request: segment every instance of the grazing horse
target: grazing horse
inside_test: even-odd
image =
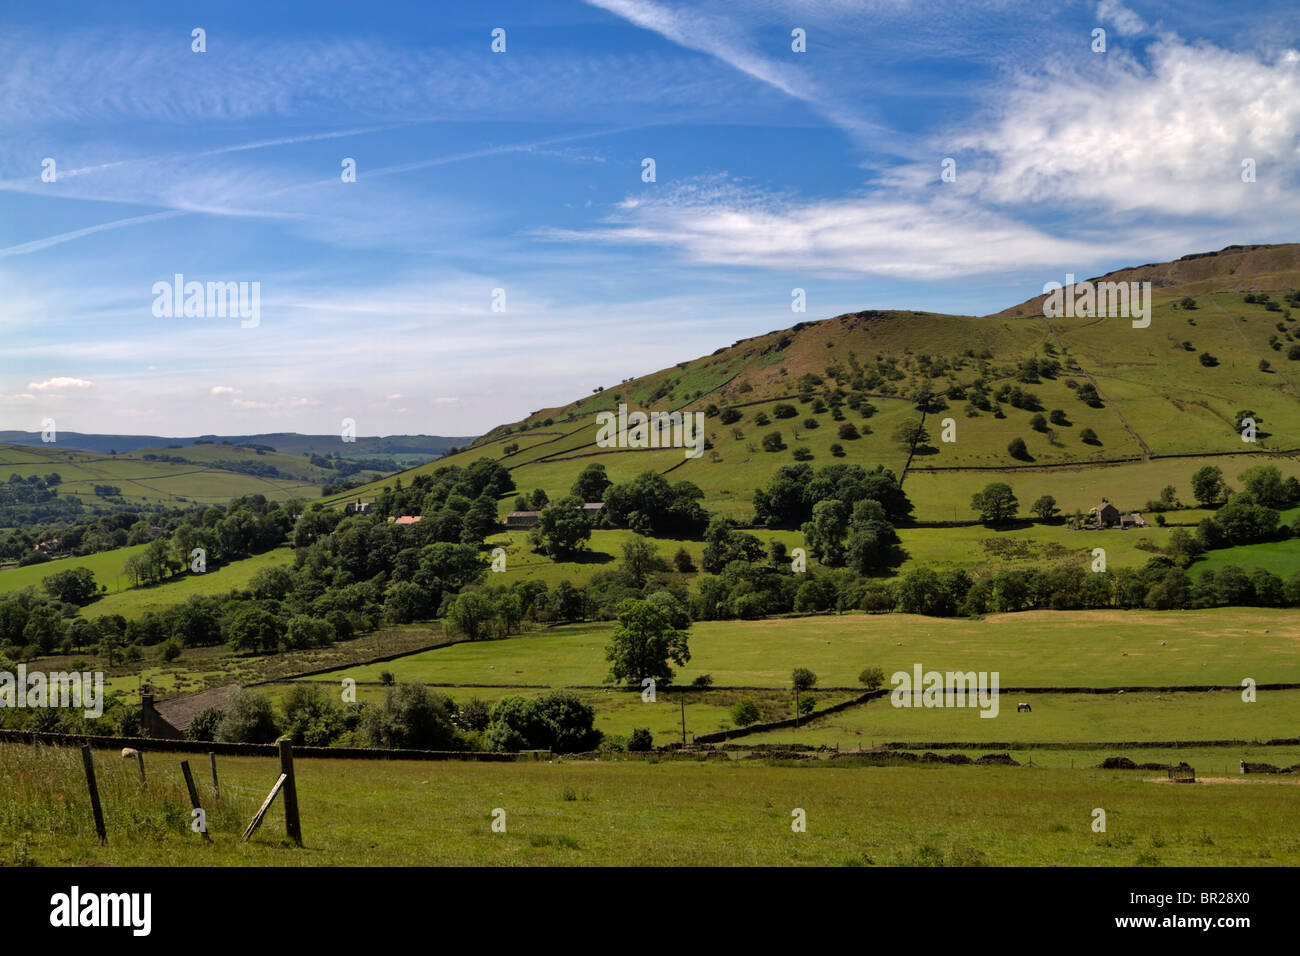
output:
[[[1027,702],[1022,702],[1017,704],[1017,712],[1032,712],[1032,706]]]

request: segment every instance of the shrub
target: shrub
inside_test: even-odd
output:
[[[844,440],[857,440],[860,436],[859,431],[853,423],[847,422],[841,424],[837,432],[837,436]]]
[[[395,679],[393,673],[386,670],[381,672],[380,679],[381,684],[385,686],[393,686],[395,683]]]
[[[1217,366],[1219,363],[1216,357],[1207,352],[1202,352],[1199,357],[1200,364],[1205,367],[1210,367]]]
[[[274,742],[280,734],[270,700],[264,695],[240,688],[232,694],[222,719],[216,730],[216,740],[225,742],[256,743],[261,744]]]
[[[764,450],[768,452],[776,452],[782,450],[786,447],[779,431],[773,431],[764,436],[761,443]]]
[[[645,728],[635,728],[629,738],[626,747],[629,752],[647,752],[653,750],[653,738],[650,730]]]
[[[673,557],[673,564],[677,571],[684,573],[689,573],[694,571],[695,567],[692,556],[684,547],[680,547]]]
[[[786,419],[796,417],[798,413],[796,408],[791,405],[782,403],[774,406],[773,411],[773,416],[778,419]]]
[[[797,702],[798,715],[803,716],[809,714],[815,709],[815,700],[813,695],[804,693],[798,695]]]
[[[714,684],[714,679],[711,674],[706,674],[697,675],[693,680],[691,686],[700,689],[706,689],[710,687]]]
[[[864,669],[859,675],[858,680],[862,684],[869,690],[875,690],[882,686],[885,680],[885,673],[882,667],[875,664]]]
[[[1096,433],[1092,428],[1086,427],[1080,433],[1080,440],[1086,444],[1099,445],[1100,442]]]
[[[758,722],[761,716],[758,707],[751,698],[743,698],[733,705],[730,712],[732,722],[739,727],[746,727]]]
[[[739,421],[742,417],[742,413],[739,409],[731,408],[727,408],[722,411],[720,418],[720,422],[725,425],[729,425]]]
[[[170,662],[175,660],[180,656],[182,649],[180,642],[174,639],[170,639],[162,644],[160,648],[161,657],[165,661]]]
[[[225,711],[217,707],[208,707],[197,713],[186,730],[186,739],[194,741],[210,742],[216,740],[217,730],[225,715]]]
[[[801,446],[802,447],[795,448],[792,453],[794,460],[799,461],[808,461],[813,459],[814,457],[813,453],[807,447]]]
[[[835,443],[830,446],[829,451],[833,457],[844,457],[845,453],[843,446],[837,443]]]
[[[369,746],[408,749],[456,750],[465,748],[451,720],[456,708],[449,698],[413,680],[386,688],[381,705],[368,707],[358,729],[360,738]]]
[[[800,692],[808,690],[815,686],[818,679],[816,674],[807,668],[795,668],[792,674],[792,685],[795,690]]]
[[[1016,436],[1008,445],[1008,453],[1014,458],[1021,460],[1031,460],[1026,444],[1022,438]]]

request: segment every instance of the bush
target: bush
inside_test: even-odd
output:
[[[182,646],[178,640],[170,639],[162,644],[160,648],[160,653],[163,660],[169,662],[176,660],[180,655],[182,651]]]
[[[1100,442],[1096,433],[1092,428],[1086,426],[1080,433],[1080,440],[1086,444],[1099,445]]]
[[[464,744],[451,721],[456,708],[449,698],[413,680],[386,689],[382,703],[368,708],[359,728],[359,736],[368,746],[407,749],[464,750]]]
[[[186,730],[186,739],[193,741],[211,742],[217,739],[217,730],[225,715],[225,711],[217,707],[208,707],[197,713]]]
[[[395,683],[395,679],[393,673],[386,670],[381,672],[380,679],[381,684],[385,686],[393,686]]]
[[[761,443],[764,451],[771,452],[781,451],[786,447],[783,441],[782,434],[778,431],[773,431],[764,436]]]
[[[808,461],[813,459],[814,457],[813,453],[807,447],[801,446],[802,447],[795,448],[792,454],[795,461]]]
[[[1199,360],[1200,364],[1205,367],[1213,367],[1218,365],[1219,363],[1216,357],[1207,352],[1200,353]]]
[[[733,705],[730,712],[731,720],[739,727],[747,727],[759,721],[761,715],[755,702],[750,698],[743,698]]]
[[[841,439],[846,440],[857,440],[860,436],[858,429],[851,423],[846,422],[841,424],[836,435]]]
[[[796,417],[798,413],[794,406],[787,404],[776,404],[773,409],[773,416],[778,419],[786,419]]]
[[[1016,436],[1008,445],[1008,452],[1010,456],[1019,460],[1032,460],[1027,448],[1026,444],[1022,438]]]
[[[797,703],[798,715],[804,716],[812,712],[815,708],[815,700],[812,694],[798,694]]]
[[[478,698],[473,696],[459,711],[459,723],[466,729],[476,731],[485,731],[490,721],[490,705]]]
[[[800,692],[808,690],[815,686],[818,679],[816,674],[807,668],[796,668],[792,673],[792,686],[795,690]]]
[[[503,698],[492,708],[485,736],[494,751],[515,751],[523,749],[547,749],[562,753],[579,752],[595,749],[600,744],[601,734],[593,728],[595,713],[574,694],[562,691],[550,693],[534,699],[512,696]]]
[[[714,684],[714,679],[711,674],[702,674],[695,677],[692,682],[691,686],[698,689],[706,689],[710,687]]]
[[[680,547],[673,557],[673,564],[677,571],[684,573],[689,573],[695,571],[695,567],[692,556],[684,547]]]
[[[882,667],[875,664],[864,669],[859,675],[858,680],[862,684],[869,690],[875,690],[879,688],[884,684],[885,678],[885,673]]]
[[[739,409],[731,408],[727,408],[722,411],[720,418],[720,422],[725,425],[729,425],[739,421],[742,417],[742,413]]]
[[[653,750],[653,739],[650,730],[643,728],[635,728],[628,740],[626,748],[629,752],[647,752]]]
[[[241,689],[232,694],[222,719],[216,730],[215,740],[226,742],[251,743],[262,744],[274,742],[280,735],[271,702],[265,695]]]

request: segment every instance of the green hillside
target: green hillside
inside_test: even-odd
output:
[[[1105,495],[1122,507],[1140,509],[1169,483],[1191,504],[1190,475],[1204,463],[1219,464],[1230,484],[1248,466],[1266,458],[1288,476],[1300,471],[1300,302],[1300,245],[1245,248],[1114,273],[1112,279],[1142,278],[1154,283],[1151,326],[1136,329],[1128,318],[1043,318],[1040,297],[994,316],[946,315],[908,311],[869,311],[804,323],[756,337],[495,428],[464,451],[329,500],[336,503],[437,468],[490,456],[509,468],[518,488],[563,495],[586,464],[600,462],[616,483],[650,468],[699,485],[709,511],[743,519],[752,515],[751,494],[781,466],[805,459],[815,467],[838,461],[884,465],[902,476],[920,520],[970,520],[969,495],[992,480],[1008,481],[1026,508],[1039,494],[1052,493],[1065,511],[1087,510]],[[621,402],[636,411],[704,411],[709,449],[693,460],[680,449],[597,448],[596,412],[616,410]],[[1235,422],[1242,411],[1252,411],[1258,423],[1257,441],[1244,443]],[[922,421],[929,438],[914,448],[898,434],[901,425]],[[763,438],[775,431],[782,437],[779,450],[764,450]],[[1008,445],[1022,438],[1028,454],[1014,459]]]
[[[330,473],[325,469],[312,468],[305,459],[269,454],[263,457],[285,464],[292,462],[296,466],[295,478],[270,478],[223,469],[212,463],[220,457],[233,461],[255,458],[256,452],[224,446],[200,446],[177,450],[161,450],[155,454],[184,455],[186,462],[146,460],[140,452],[117,456],[63,449],[56,444],[37,446],[0,444],[0,475],[41,476],[56,473],[62,478],[56,489],[58,497],[77,497],[87,508],[153,505],[173,507],[191,503],[207,504],[224,503],[234,497],[259,493],[274,501],[294,497],[317,498],[321,481],[313,472]],[[95,486],[118,488],[120,494],[100,495],[95,493]]]

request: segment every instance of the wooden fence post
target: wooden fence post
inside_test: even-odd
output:
[[[146,777],[143,759],[143,752],[137,749],[136,752],[136,756],[141,781],[142,785],[146,781]]]
[[[260,825],[267,811],[284,784],[286,777],[282,772],[278,777],[265,800],[244,832],[242,839],[246,843]]]
[[[289,836],[300,847],[302,843],[291,742],[289,738],[283,737],[278,740],[281,764],[281,772],[285,779],[283,788],[286,829]]]
[[[217,769],[215,757],[215,752],[209,752],[210,765],[214,795],[214,800],[219,801],[219,787]]]
[[[199,810],[203,821],[203,828],[201,832],[205,841],[212,842],[207,830],[206,817],[202,810],[196,788],[194,783],[189,765],[187,760],[182,760],[180,764],[191,801],[193,809]]]
[[[107,845],[106,831],[98,792],[95,777],[93,759],[89,743],[82,745],[82,753],[83,761],[95,824],[100,844]]]

